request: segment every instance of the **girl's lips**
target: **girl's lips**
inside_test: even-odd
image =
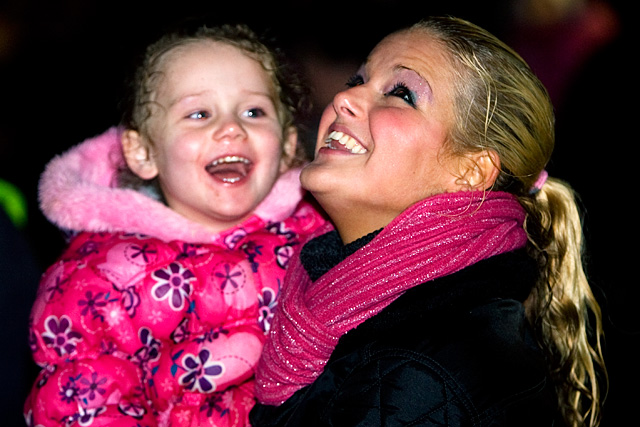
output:
[[[334,130],[330,132],[328,136],[324,142],[326,148],[340,150],[345,150],[353,154],[362,154],[367,153],[368,150],[361,145],[358,141],[349,135],[343,132]]]
[[[228,155],[217,158],[205,167],[206,171],[214,178],[226,184],[234,184],[239,182],[248,176],[252,169],[253,163],[247,158],[237,155]]]

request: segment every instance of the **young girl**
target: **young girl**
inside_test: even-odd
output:
[[[252,378],[269,326],[286,265],[298,241],[324,222],[318,213],[303,200],[298,178],[301,155],[296,154],[298,120],[305,103],[301,86],[276,63],[276,57],[246,27],[221,27],[216,29],[200,28],[194,35],[167,35],[149,47],[136,75],[123,125],[85,142],[50,162],[43,174],[40,189],[42,209],[50,220],[74,236],[64,254],[44,275],[30,319],[30,341],[35,361],[43,368],[24,407],[28,425],[194,425],[244,425],[254,401]]]

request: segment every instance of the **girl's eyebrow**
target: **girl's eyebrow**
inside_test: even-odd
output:
[[[213,92],[210,90],[204,90],[199,92],[191,93],[180,96],[170,100],[168,104],[167,108],[170,109],[177,105],[188,103],[188,102],[199,98]],[[275,100],[273,95],[267,91],[257,90],[242,90],[244,97],[261,97],[266,99],[275,104]]]
[[[200,92],[187,94],[170,100],[168,104],[167,108],[170,109],[177,105],[187,103],[191,100],[199,97],[206,93],[208,91],[202,91]]]

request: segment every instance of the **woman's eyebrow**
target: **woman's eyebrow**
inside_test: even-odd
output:
[[[402,65],[396,65],[393,69],[395,74],[403,75],[402,76],[406,83],[412,85],[412,89],[417,92],[418,96],[424,96],[431,103],[433,96],[433,92],[430,84],[428,80],[424,77],[417,71],[409,67]]]

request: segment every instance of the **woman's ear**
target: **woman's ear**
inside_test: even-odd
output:
[[[482,191],[486,190],[493,186],[498,176],[500,169],[500,162],[497,153],[491,150],[482,150],[482,151],[465,155],[461,162],[460,174],[455,183],[460,186],[460,190],[465,191],[479,190]]]
[[[280,165],[280,172],[282,173],[288,170],[291,166],[295,157],[298,140],[298,132],[296,128],[292,126],[285,132],[283,144],[283,151],[281,160]]]
[[[138,131],[127,129],[122,133],[121,140],[124,156],[126,162],[131,171],[144,180],[154,179],[157,175],[158,171],[156,166],[149,151],[149,146]]]

